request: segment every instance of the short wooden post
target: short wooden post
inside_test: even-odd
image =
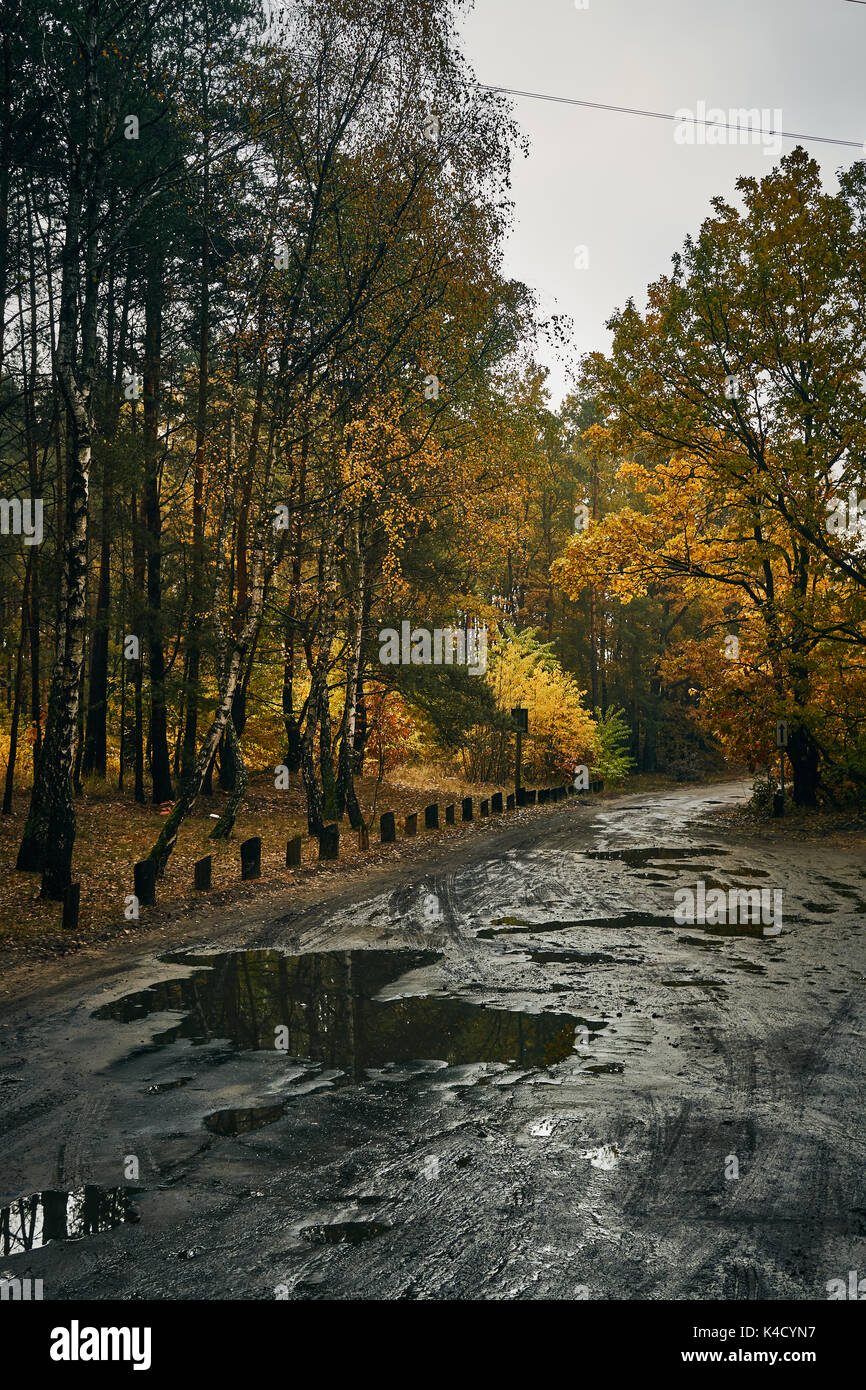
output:
[[[63,930],[76,930],[79,922],[80,898],[80,883],[69,883],[63,892],[62,925]]]
[[[414,837],[417,833],[417,813],[412,813],[405,818],[405,837]]]
[[[196,891],[207,891],[211,889],[212,877],[212,856],[208,855],[195,862],[194,869],[194,887]]]
[[[471,796],[462,799],[462,820],[465,822],[473,820],[473,800]]]
[[[319,837],[319,852],[318,856],[320,860],[336,860],[339,856],[339,828],[337,824],[330,824],[323,827]]]
[[[439,829],[439,809],[438,804],[427,805],[424,812],[425,829]]]
[[[447,804],[445,809],[446,825],[455,825],[455,804]]]
[[[491,795],[491,814],[498,814],[503,812],[503,795],[500,791]]]
[[[515,802],[515,793],[508,793],[506,801],[506,811],[512,811],[516,809]]]
[[[396,833],[395,816],[393,812],[385,812],[380,815],[380,839],[382,843],[391,843],[395,841],[396,837]]]
[[[364,851],[369,850],[369,828],[365,825],[360,825],[358,832],[359,850]]]
[[[154,905],[155,900],[155,890],[157,866],[155,860],[148,859],[134,864],[134,891],[140,906]]]
[[[299,835],[287,841],[285,860],[286,867],[298,867],[301,863],[302,841],[302,836]]]
[[[261,837],[252,837],[241,843],[240,847],[241,859],[241,880],[246,880],[261,877]]]
[[[480,816],[483,818],[489,815],[489,799],[482,799],[480,802]]]

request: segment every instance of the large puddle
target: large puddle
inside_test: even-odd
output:
[[[167,956],[167,961],[198,966],[189,977],[163,981],[100,1008],[94,1016],[129,1023],[157,1013],[174,1013],[181,1016],[153,1038],[154,1045],[163,1046],[185,1038],[195,1045],[227,1040],[236,1050],[278,1050],[291,1058],[313,1061],[340,1070],[335,1085],[365,1082],[369,1072],[424,1059],[456,1066],[485,1062],[542,1069],[563,1061],[574,1053],[576,1029],[589,1027],[594,1034],[606,1026],[568,1014],[511,1010],[435,994],[377,995],[410,972],[432,964],[440,957],[432,951],[375,950],[284,955],[275,951],[259,950],[206,956]],[[217,1134],[241,1133],[271,1122],[276,1115],[254,1111],[216,1112],[205,1122]]]
[[[0,1210],[0,1254],[7,1256],[23,1253],[42,1247],[51,1240],[76,1240],[99,1233],[126,1222],[137,1222],[138,1216],[132,1203],[139,1189],[125,1188],[106,1188],[94,1185],[87,1185],[70,1191],[45,1191],[21,1198]]]

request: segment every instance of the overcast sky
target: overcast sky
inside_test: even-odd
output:
[[[669,113],[699,107],[781,109],[784,130],[866,142],[866,5],[841,0],[588,0],[588,9],[578,9],[574,0],[478,0],[464,27],[464,50],[481,83]],[[744,173],[761,176],[778,161],[758,146],[677,145],[672,122],[513,97],[514,114],[531,144],[528,158],[517,156],[514,172],[515,228],[507,249],[505,272],[536,288],[544,312],[560,311],[572,317],[574,354],[608,346],[605,319],[632,294],[642,305],[646,285],[669,268],[671,256],[688,232],[697,232],[715,193],[735,197],[735,178]],[[828,186],[836,187],[835,170],[851,165],[859,151],[833,145],[803,142],[820,163]],[[545,351],[554,403],[562,396],[568,380],[566,365]],[[589,269],[575,269],[575,247],[588,248]],[[797,143],[783,140],[783,153]]]

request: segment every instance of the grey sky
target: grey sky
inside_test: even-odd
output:
[[[696,110],[698,101],[720,108],[781,108],[785,130],[866,142],[866,6],[837,0],[591,0],[588,10],[576,10],[575,0],[478,0],[464,27],[464,48],[480,82],[674,114],[680,107]],[[606,317],[631,294],[642,304],[645,286],[669,267],[671,255],[707,215],[712,195],[734,196],[739,174],[763,175],[778,161],[757,146],[676,145],[672,123],[521,98],[512,98],[516,118],[531,143],[530,156],[517,158],[514,171],[515,229],[507,249],[506,272],[531,284],[539,294],[542,310],[564,312],[572,318],[574,354],[607,346]],[[857,150],[807,142],[806,148],[820,161],[828,186],[835,186],[834,172],[859,157]],[[567,367],[547,352],[551,393],[557,402],[567,383]],[[575,247],[588,247],[589,269],[575,270]],[[783,153],[796,142],[784,140]]]

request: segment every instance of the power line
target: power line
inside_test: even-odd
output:
[[[586,108],[639,116],[668,121],[682,121],[683,117],[664,113],[540,93],[507,88],[490,84],[478,84],[484,90],[493,91],[519,97],[523,97]],[[734,130],[800,141],[810,141],[854,148],[862,152],[864,148],[864,142],[839,139],[817,135],[801,134],[785,131],[771,131],[757,130],[751,126],[728,122],[717,122],[690,117],[691,123],[709,128]],[[866,4],[866,0],[851,0],[852,3]]]

